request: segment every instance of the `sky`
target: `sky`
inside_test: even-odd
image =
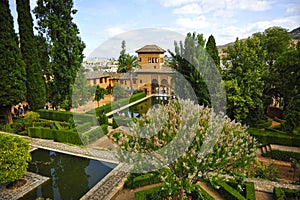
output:
[[[234,42],[236,38],[246,38],[257,32],[262,32],[266,29],[273,26],[280,26],[290,31],[300,26],[300,0],[74,0],[74,8],[78,10],[74,17],[74,21],[77,25],[79,29],[81,39],[85,42],[86,46],[84,53],[85,57],[91,57],[97,48],[113,38],[123,35],[126,39],[130,35],[137,36],[133,33],[145,34],[149,30],[163,30],[160,38],[168,38],[168,35],[178,34],[183,36],[190,32],[202,33],[206,40],[211,34],[215,38],[217,45],[223,45],[230,42]],[[15,0],[9,0],[10,5],[15,22],[15,28],[17,33]],[[32,10],[36,4],[36,0],[30,0]],[[121,50],[121,44],[118,39],[119,44],[114,43],[113,45],[120,45],[115,48]],[[170,40],[174,40],[174,37],[170,36]],[[145,38],[145,45],[149,41]]]

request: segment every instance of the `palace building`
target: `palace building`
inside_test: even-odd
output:
[[[156,45],[147,45],[135,51],[138,55],[138,68],[134,70],[133,75],[133,81],[132,86],[134,90],[143,90],[147,94],[161,94],[170,95],[172,92],[173,79],[174,71],[172,68],[165,65],[165,55],[164,57],[165,50]],[[120,73],[90,72],[87,74],[87,78],[90,84],[94,85],[98,84],[102,87],[106,88],[110,84],[112,87],[118,81],[126,90],[130,90],[130,73]]]

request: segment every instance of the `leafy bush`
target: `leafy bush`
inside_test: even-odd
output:
[[[289,162],[292,160],[290,159],[300,160],[300,153],[295,152],[283,151],[277,150],[273,150],[262,154],[262,156],[267,157],[269,157],[273,159]]]
[[[256,168],[254,173],[254,177],[264,179],[275,181],[277,181],[278,177],[279,177],[279,173],[277,169],[274,167],[274,163],[269,164],[271,165],[265,165],[267,166],[259,164],[258,164]]]
[[[108,117],[105,115],[101,115],[103,114],[99,115],[98,120],[98,121],[100,125],[104,124],[108,124]]]
[[[12,182],[23,177],[27,170],[28,163],[31,159],[29,141],[27,141],[19,137],[10,136],[6,135],[0,134],[0,150],[1,148],[0,155],[0,183],[7,183]]]

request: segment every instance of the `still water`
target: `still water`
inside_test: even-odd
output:
[[[121,115],[125,117],[133,118],[137,118],[143,114],[146,114],[150,107],[160,104],[165,104],[169,102],[169,97],[165,96],[153,96],[141,102],[129,107],[129,108],[122,110],[118,113],[115,115]]]
[[[29,165],[28,171],[42,175],[51,178],[49,180],[23,197],[22,200],[34,200],[39,197],[48,198],[54,200],[75,200],[79,199],[86,193],[113,169],[117,165],[110,163],[84,158],[70,155],[47,150],[38,149],[31,153],[32,157],[32,161]]]

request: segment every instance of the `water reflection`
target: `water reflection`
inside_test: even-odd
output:
[[[115,164],[106,163],[98,161],[69,155],[46,150],[37,150],[32,153],[32,161],[29,165],[28,171],[36,173],[50,178],[50,180],[45,183],[22,198],[23,199],[35,199],[38,197],[49,198],[54,200],[57,199],[73,200],[78,199],[82,196],[116,166]]]

